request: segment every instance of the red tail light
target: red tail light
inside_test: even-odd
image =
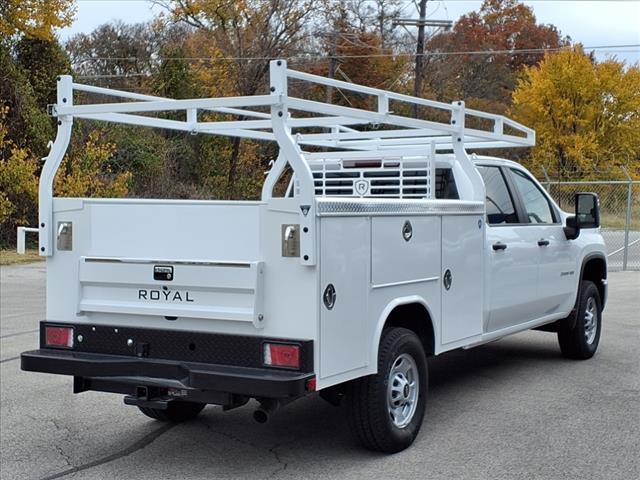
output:
[[[270,366],[274,366],[292,368],[298,369],[300,366],[300,348],[296,345],[264,343],[264,364]]]
[[[73,348],[74,334],[73,328],[69,327],[45,326],[45,340],[46,346],[60,347],[69,348]]]

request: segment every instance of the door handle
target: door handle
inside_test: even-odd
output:
[[[501,242],[497,242],[492,245],[493,250],[496,251],[501,250],[505,250],[507,247],[507,245]]]
[[[538,246],[548,246],[550,242],[548,242],[550,241],[545,239],[541,239],[537,242]]]

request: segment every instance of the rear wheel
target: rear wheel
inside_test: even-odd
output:
[[[169,402],[167,409],[160,409],[145,407],[138,407],[143,414],[151,418],[162,421],[177,422],[185,421],[196,417],[203,409],[206,405],[205,403],[177,401]]]
[[[380,344],[378,359],[378,373],[350,382],[345,399],[350,427],[362,444],[368,449],[390,453],[398,452],[410,446],[415,439],[420,429],[424,415],[428,384],[427,361],[421,342],[414,332],[404,328],[392,328],[384,330]]]
[[[565,357],[573,359],[587,359],[592,357],[595,353],[598,347],[601,332],[602,322],[601,300],[598,289],[592,281],[583,281],[581,285],[576,311],[576,315],[575,322],[571,322],[570,319],[566,319],[563,324],[559,326],[558,333],[558,339],[562,353]],[[573,327],[569,324],[573,323]]]

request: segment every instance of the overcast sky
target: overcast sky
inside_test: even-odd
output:
[[[522,2],[532,6],[539,22],[544,23],[553,23],[566,35],[588,47],[615,45],[640,45],[640,1],[636,0],[623,1],[605,0],[594,1],[574,0],[526,0]],[[154,6],[150,0],[76,0],[78,6],[73,26],[60,30],[59,36],[64,41],[74,34],[81,32],[88,33],[100,24],[118,19],[130,23],[147,21],[160,11],[160,7]],[[434,19],[443,19],[456,20],[460,15],[479,8],[481,1],[459,0],[433,1],[428,2],[428,16]],[[631,63],[640,62],[640,46],[596,51],[598,58],[603,58],[607,55],[614,55]],[[414,13],[410,7],[407,12]]]

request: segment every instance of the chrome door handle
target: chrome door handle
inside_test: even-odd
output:
[[[538,246],[548,246],[550,242],[548,242],[550,241],[545,239],[541,239],[537,242]]]
[[[285,227],[284,238],[283,240],[286,241],[290,240],[294,238],[296,233],[296,227],[293,225],[289,225]]]

